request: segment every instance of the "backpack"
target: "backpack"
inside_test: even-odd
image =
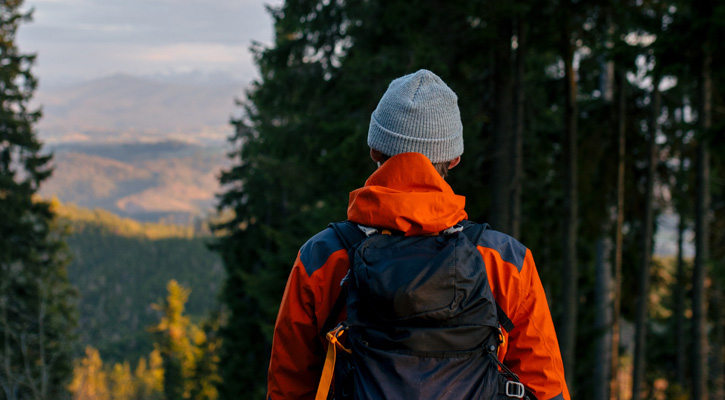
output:
[[[343,288],[320,332],[330,343],[316,400],[326,399],[334,377],[334,399],[505,399],[518,398],[535,399],[519,381],[517,376],[497,360],[497,350],[503,339],[500,324],[509,332],[514,326],[494,300],[488,280],[484,263],[476,246],[489,225],[465,221],[435,236],[408,236],[343,222],[330,225],[348,250],[350,268],[342,284]],[[335,326],[344,307],[348,310],[346,320]],[[345,346],[339,340],[347,333]]]

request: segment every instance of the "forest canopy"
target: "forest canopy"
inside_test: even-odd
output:
[[[456,192],[466,196],[469,218],[518,237],[534,253],[554,315],[568,382],[576,398],[592,387],[594,399],[623,394],[630,397],[663,393],[704,398],[708,390],[722,394],[722,317],[715,311],[721,308],[721,262],[722,188],[723,116],[721,40],[725,22],[723,5],[712,1],[604,1],[439,2],[353,1],[290,1],[269,9],[277,32],[272,46],[253,45],[260,76],[240,102],[244,116],[235,122],[233,166],[223,174],[219,209],[233,210],[236,218],[216,228],[225,235],[217,243],[228,272],[222,297],[231,314],[223,332],[221,399],[253,388],[258,397],[264,396],[264,378],[276,313],[289,270],[301,244],[332,221],[345,220],[348,192],[362,185],[374,168],[365,145],[370,115],[391,80],[422,68],[436,72],[458,95],[464,129],[465,150],[462,162],[447,178]],[[667,264],[652,258],[656,221],[665,213],[680,221],[675,236],[694,230],[696,257]],[[620,337],[622,326],[632,327],[635,335]],[[652,296],[665,290],[667,299]],[[629,386],[619,375],[630,375]]]

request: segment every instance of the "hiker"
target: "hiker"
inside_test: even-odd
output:
[[[352,226],[369,227],[385,233],[421,237],[439,234],[466,221],[465,198],[455,194],[445,180],[448,171],[459,164],[464,149],[460,114],[455,93],[435,74],[425,69],[392,81],[372,115],[367,140],[371,158],[379,166],[361,188],[350,193],[347,217]],[[268,376],[268,399],[315,399],[326,356],[328,343],[322,330],[329,317],[337,322],[345,320],[344,310],[337,319],[333,308],[340,295],[351,266],[348,249],[336,227],[328,227],[302,246],[292,268],[282,300],[275,327]],[[546,298],[531,252],[511,236],[483,228],[473,248],[480,252],[483,281],[513,328],[501,330],[498,348],[491,356],[503,365],[498,369],[509,369],[538,400],[569,399],[559,347]],[[518,392],[508,397],[523,397]]]

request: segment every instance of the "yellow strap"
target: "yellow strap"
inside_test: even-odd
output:
[[[336,351],[338,346],[344,351],[351,354],[351,350],[345,348],[337,339],[343,334],[346,329],[342,325],[338,325],[335,329],[327,333],[326,337],[329,341],[327,354],[316,396],[314,400],[326,400],[329,392],[334,374],[334,370],[336,358]]]
[[[497,350],[497,357],[500,355],[501,351],[505,344],[505,337],[501,328],[501,327],[498,328],[499,334],[499,342]]]
[[[325,362],[323,369],[321,378],[319,384],[315,400],[326,400],[328,395],[334,373],[334,369],[336,354],[336,346],[331,341],[328,345],[328,349]]]

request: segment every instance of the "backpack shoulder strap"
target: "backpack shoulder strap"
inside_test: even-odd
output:
[[[463,228],[463,232],[473,244],[477,246],[480,242],[486,230],[491,227],[486,223],[480,224],[467,220],[463,220],[460,224]],[[509,333],[515,326],[511,320],[497,302],[496,304],[498,321],[504,329]]]
[[[345,221],[341,222],[334,222],[329,224],[328,226],[333,229],[336,234],[343,244],[346,250],[349,250],[356,244],[367,237],[365,233],[355,224],[349,221]]]
[[[367,236],[357,225],[349,221],[338,222],[330,223],[328,227],[332,228],[338,237],[342,242],[346,250],[351,251],[349,250],[366,238]],[[347,286],[341,282],[342,289],[322,327],[319,335],[324,336],[335,327],[335,322],[346,306],[348,290]]]
[[[458,225],[462,226],[463,232],[474,245],[478,245],[486,230],[490,228],[489,224],[485,223],[480,224],[467,220],[462,220]]]
[[[346,306],[348,294],[348,289],[347,285],[342,285],[341,291],[334,304],[319,333],[321,336],[325,337],[335,326],[335,324],[343,309]]]

